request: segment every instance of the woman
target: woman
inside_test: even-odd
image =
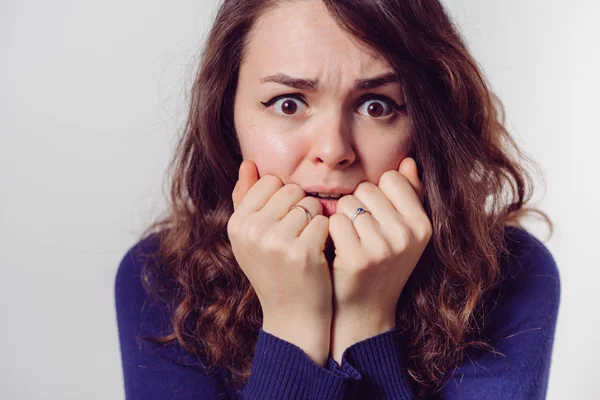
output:
[[[170,214],[150,227],[147,234],[123,259],[116,278],[116,301],[127,399],[135,399],[264,399],[414,399],[419,398],[536,399],[545,398],[560,292],[556,263],[542,243],[518,226],[531,196],[531,179],[521,164],[524,159],[502,124],[501,108],[438,0],[291,1],[225,0],[210,33],[192,95],[189,120],[175,157]]]

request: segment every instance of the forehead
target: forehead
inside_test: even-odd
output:
[[[350,34],[342,30],[329,13],[321,1],[296,1],[292,2],[281,2],[258,19],[249,38],[246,56],[243,62],[258,72],[283,72],[309,78],[321,76],[343,70],[345,75],[359,77],[370,76],[389,71],[387,64],[380,55],[369,49]]]

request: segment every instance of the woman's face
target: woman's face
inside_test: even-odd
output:
[[[234,121],[243,157],[256,163],[260,177],[269,174],[279,177],[284,184],[297,183],[308,192],[351,193],[361,181],[370,181],[377,184],[381,175],[387,170],[398,169],[400,162],[408,155],[409,137],[409,119],[404,109],[405,101],[401,88],[394,80],[368,83],[370,79],[394,73],[381,57],[360,46],[353,37],[340,29],[320,1],[281,2],[257,21],[248,43],[247,54],[241,65],[234,107]]]

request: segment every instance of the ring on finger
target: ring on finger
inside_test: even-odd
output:
[[[295,208],[298,208],[304,210],[305,213],[307,218],[307,224],[311,222],[312,216],[309,210],[305,207],[301,205],[297,204],[290,207],[289,211],[290,211]]]
[[[350,218],[351,222],[353,222],[356,217],[360,214],[364,213],[368,213],[372,215],[371,212],[366,209],[362,207],[358,207],[356,211]]]

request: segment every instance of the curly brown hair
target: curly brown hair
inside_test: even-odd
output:
[[[398,335],[408,344],[407,367],[420,398],[443,386],[445,373],[457,367],[469,347],[493,350],[479,332],[485,310],[481,306],[487,292],[499,279],[500,255],[507,252],[504,233],[505,225],[519,225],[526,212],[535,212],[546,220],[552,232],[552,223],[543,212],[526,206],[532,195],[533,180],[524,165],[536,166],[518,147],[505,128],[503,106],[491,90],[457,30],[438,0],[373,0],[353,1],[323,0],[326,7],[340,26],[383,57],[400,77],[411,125],[411,155],[417,163],[425,196],[424,208],[432,223],[434,235],[403,291],[397,309]],[[233,207],[231,195],[242,158],[233,122],[233,107],[240,63],[244,56],[249,35],[257,18],[277,4],[276,0],[225,0],[219,10],[202,53],[201,63],[192,89],[188,120],[168,172],[170,183],[170,206],[166,214],[151,225],[143,235],[155,232],[160,236],[159,264],[147,264],[142,273],[145,290],[168,304],[172,310],[173,332],[167,336],[147,339],[163,343],[178,341],[187,351],[205,359],[207,369],[222,367],[230,374],[232,384],[244,384],[248,379],[262,317],[260,304],[251,285],[239,267],[232,252],[226,229]],[[167,280],[177,283],[177,292],[169,297],[161,288]]]

